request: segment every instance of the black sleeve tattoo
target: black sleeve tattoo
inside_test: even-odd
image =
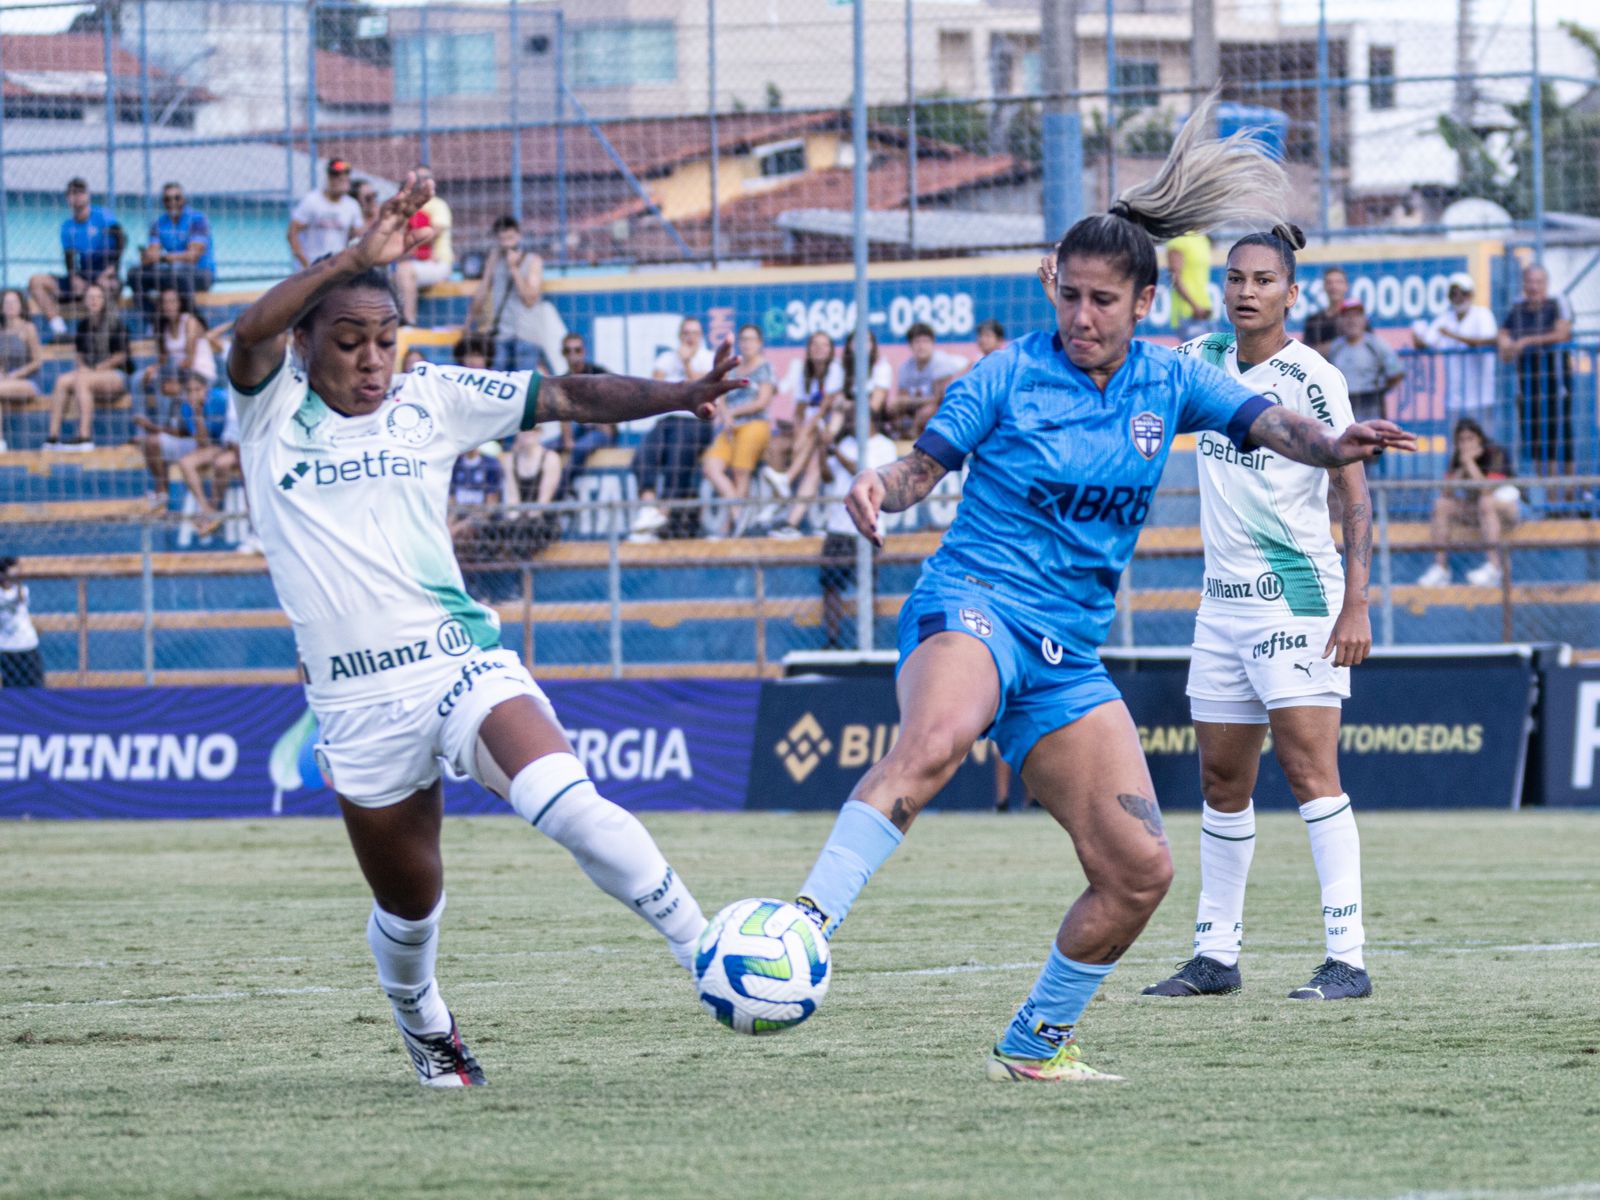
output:
[[[1148,834],[1162,843],[1166,842],[1164,826],[1159,808],[1153,799],[1137,794],[1119,794],[1117,798],[1120,805],[1127,813],[1142,822]]]
[[[1365,486],[1354,487],[1347,472],[1363,469],[1359,465],[1330,470],[1330,483],[1341,500],[1341,517],[1346,563],[1347,583],[1355,585],[1363,601],[1368,597],[1372,548],[1372,515]]]
[[[887,512],[900,512],[912,507],[926,497],[947,471],[941,464],[921,450],[913,449],[911,453],[884,468],[880,468],[878,473],[884,484],[885,493],[881,509]]]
[[[540,379],[536,410],[539,421],[560,420],[591,424],[606,424],[686,410],[689,391],[686,383],[667,383],[622,375],[607,374],[546,377]]]
[[[1281,405],[1274,404],[1259,415],[1250,427],[1249,438],[1252,444],[1269,448],[1292,460],[1314,466],[1332,468],[1342,465],[1343,461],[1334,453],[1333,442],[1319,422],[1288,410]]]

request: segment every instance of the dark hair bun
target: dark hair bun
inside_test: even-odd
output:
[[[1299,226],[1290,223],[1285,223],[1274,227],[1273,234],[1289,245],[1293,250],[1298,251],[1305,248],[1307,241],[1306,236]]]

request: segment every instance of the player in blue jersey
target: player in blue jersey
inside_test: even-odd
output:
[[[991,1080],[1115,1080],[1082,1062],[1073,1029],[1092,996],[1145,925],[1169,887],[1173,869],[1159,809],[1133,721],[1097,656],[1114,613],[1114,592],[1146,516],[1174,435],[1201,429],[1225,434],[1240,450],[1260,445],[1297,461],[1328,468],[1415,446],[1413,437],[1386,421],[1353,424],[1335,438],[1320,423],[1276,405],[1208,364],[1132,338],[1135,326],[1150,310],[1158,274],[1154,242],[1228,222],[1282,224],[1288,185],[1281,168],[1245,137],[1206,141],[1204,110],[1188,122],[1155,178],[1123,192],[1111,211],[1075,223],[1040,270],[1055,307],[1056,329],[1024,336],[956,381],[910,455],[856,479],[846,503],[860,531],[881,546],[878,514],[905,510],[923,499],[946,472],[969,466],[959,514],[900,613],[899,741],[856,785],[797,901],[831,937],[873,872],[887,860],[920,810],[952,776],[976,739],[988,734],[1071,838],[1089,884],[1067,912],[1038,981],[995,1047],[985,1070]]]

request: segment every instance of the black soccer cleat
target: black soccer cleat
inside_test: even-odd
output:
[[[1329,956],[1317,970],[1307,984],[1295,989],[1289,993],[1289,998],[1300,1000],[1337,1000],[1369,997],[1372,993],[1372,984],[1368,972]]]
[[[1142,994],[1149,996],[1182,997],[1212,995],[1226,995],[1239,992],[1242,988],[1242,976],[1237,966],[1228,966],[1203,955],[1197,955],[1180,965],[1172,976],[1144,989]]]
[[[481,1066],[461,1039],[453,1014],[448,1032],[421,1035],[410,1032],[397,1022],[404,1045],[418,1074],[419,1082],[426,1087],[443,1088],[486,1086],[487,1081]]]

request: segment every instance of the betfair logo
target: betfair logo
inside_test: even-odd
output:
[[[299,480],[312,470],[309,464],[301,460],[279,480],[279,488],[286,491],[291,490]]]
[[[368,479],[405,478],[421,478],[425,473],[427,463],[419,458],[393,454],[386,448],[375,453],[365,451],[360,458],[335,462],[319,461],[314,464],[303,461],[299,462],[280,479],[278,487],[286,491],[290,490],[308,474],[313,474],[312,482],[319,488]]]
[[[816,718],[808,712],[793,725],[775,747],[777,754],[794,781],[798,783],[803,782],[832,750],[833,746]]]

